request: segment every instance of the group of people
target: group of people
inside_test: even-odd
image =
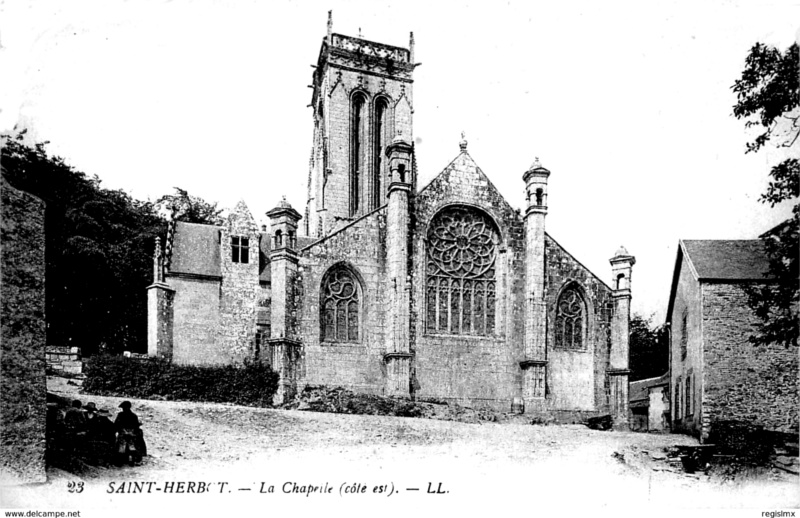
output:
[[[83,406],[80,400],[74,400],[69,408],[62,415],[54,416],[57,422],[52,423],[58,431],[56,435],[61,438],[60,450],[85,457],[91,463],[106,463],[110,461],[119,466],[125,463],[138,464],[146,453],[146,446],[138,417],[131,410],[131,403],[127,400],[118,405],[121,410],[112,423],[110,411],[99,409],[93,401]]]

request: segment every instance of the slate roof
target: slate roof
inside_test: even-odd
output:
[[[763,242],[759,240],[682,240],[683,249],[699,280],[761,280],[773,278],[769,275],[769,261]]]
[[[170,273],[178,273],[220,277],[220,250],[219,243],[221,227],[210,225],[181,222],[176,222],[170,269]]]
[[[221,277],[220,260],[220,235],[221,227],[209,225],[182,222],[178,221],[175,229],[171,263],[169,271],[171,273]],[[269,260],[269,254],[271,250],[271,242],[270,235],[264,232],[260,232],[258,261],[259,259],[259,282],[271,283],[271,272]],[[314,242],[315,238],[297,236],[297,248],[300,249]]]
[[[668,372],[661,376],[637,381],[630,382],[629,387],[629,402],[644,400],[649,399],[649,389],[653,387],[669,384],[669,372]]]
[[[673,275],[667,310],[666,321],[670,322],[680,274],[682,262],[686,261],[693,276],[700,282],[732,283],[754,281],[769,281],[773,279],[769,272],[769,260],[762,241],[756,240],[680,240]]]
[[[269,255],[271,248],[271,240],[269,235],[264,232],[260,232],[259,251],[259,282],[264,282],[271,283],[271,271],[269,259]]]

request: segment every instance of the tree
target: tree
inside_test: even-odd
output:
[[[62,158],[47,155],[46,142],[29,146],[24,143],[24,131],[4,138],[1,160],[3,175],[11,185],[35,195],[45,200],[45,267],[46,283],[45,300],[48,344],[78,346],[89,356],[105,344],[111,352],[126,350],[143,352],[146,348],[147,307],[145,289],[152,280],[152,258],[156,236],[165,234],[166,223],[156,212],[152,203],[135,200],[123,191],[102,189],[99,179],[74,170]]]
[[[80,346],[84,354],[90,355],[104,347],[109,352],[147,352],[147,306],[146,287],[153,282],[153,256],[156,237],[166,234],[166,222],[158,208],[174,207],[179,219],[199,223],[221,223],[219,208],[180,189],[173,195],[164,196],[154,203],[136,200],[123,191],[102,189],[100,179],[75,170],[60,157],[47,155],[46,142],[30,146],[24,143],[24,131],[4,138],[0,163],[3,175],[11,185],[45,200],[45,252],[47,343],[53,345]]]
[[[754,285],[748,288],[749,303],[760,320],[757,331],[750,339],[755,345],[772,343],[798,346],[798,323],[800,303],[800,270],[798,258],[800,251],[800,206],[797,202],[800,192],[800,162],[797,158],[789,157],[772,167],[769,174],[771,178],[766,192],[760,197],[760,201],[773,207],[784,202],[794,202],[790,218],[761,236],[770,261],[769,270],[776,283]],[[732,88],[738,98],[733,110],[735,118],[746,119],[746,128],[761,128],[753,141],[746,144],[746,153],[758,151],[770,141],[779,148],[796,152],[800,126],[800,61],[797,43],[793,44],[783,53],[773,47],[757,43],[751,49],[745,61],[745,68],[740,79],[736,80]]]
[[[669,350],[668,335],[663,326],[653,327],[651,323],[652,317],[646,318],[635,313],[630,320],[629,331],[630,371],[631,369],[630,380],[634,381],[661,376],[669,370]]]
[[[190,195],[187,191],[175,186],[175,194],[167,195],[163,196],[156,201],[156,207],[169,213],[177,220],[192,223],[196,223],[220,225],[224,222],[221,217],[222,209],[217,208],[217,202],[209,203],[198,197]]]

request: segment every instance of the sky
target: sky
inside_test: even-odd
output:
[[[770,208],[757,200],[767,186],[769,166],[786,155],[771,149],[745,155],[745,143],[754,136],[731,113],[736,99],[730,87],[741,73],[748,50],[757,41],[784,49],[799,37],[800,3],[760,1],[558,2],[288,1],[5,1],[0,6],[0,131],[27,128],[32,139],[50,142],[48,149],[82,172],[100,177],[106,188],[125,190],[136,198],[153,200],[177,187],[227,208],[244,199],[259,223],[283,195],[301,214],[305,206],[309,156],[312,141],[311,76],[326,29],[327,11],[333,10],[333,31],[404,47],[414,32],[416,67],[413,89],[414,129],[420,187],[432,180],[458,153],[463,130],[470,154],[513,207],[524,207],[523,173],[537,157],[550,171],[547,232],[607,284],[612,280],[609,259],[622,244],[637,259],[632,275],[633,311],[663,323],[679,239],[751,239],[788,217],[788,207]]]

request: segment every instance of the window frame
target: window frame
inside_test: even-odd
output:
[[[249,243],[250,239],[246,236],[235,235],[231,235],[231,262],[239,264],[249,264],[249,252],[250,248]]]
[[[681,314],[681,326],[680,343],[681,361],[685,361],[688,355],[688,309],[684,307]]]
[[[502,234],[493,217],[486,211],[481,208],[464,204],[449,204],[436,211],[427,224],[423,241],[425,253],[424,267],[425,271],[423,329],[424,335],[436,335],[483,339],[496,337],[498,331],[497,321],[498,297],[497,289],[498,279],[497,270],[502,240]],[[465,212],[481,219],[479,223],[485,225],[491,244],[492,259],[489,266],[478,276],[458,275],[447,272],[438,264],[432,253],[431,235],[440,219],[459,211]],[[465,302],[469,293],[469,329],[465,332]],[[477,316],[472,310],[479,299],[483,312]],[[456,290],[459,294],[458,304],[454,306],[452,294]],[[480,332],[475,330],[477,321],[482,324]],[[454,310],[459,314],[456,320],[453,315]],[[443,291],[446,295],[446,301],[441,298]],[[431,319],[431,313],[436,316]]]
[[[364,292],[361,278],[353,267],[344,263],[337,263],[328,268],[320,281],[319,292],[319,339],[321,344],[359,344],[363,342],[364,335],[363,326],[365,313]],[[338,303],[344,303],[345,311],[343,321],[345,328],[345,338],[339,338],[339,307],[337,303],[331,322],[334,326],[332,337],[326,335],[328,322],[327,317],[328,287],[332,278],[342,272],[348,275],[353,287],[353,293],[348,297],[340,297]],[[351,315],[350,308],[353,303],[356,303],[355,339],[351,339],[350,319]]]
[[[553,348],[561,351],[586,352],[589,348],[589,331],[588,327],[589,319],[588,313],[589,309],[583,288],[577,281],[571,280],[564,283],[555,300],[555,305],[553,319]],[[580,333],[580,343],[578,347],[571,345],[564,345],[564,339],[562,335],[565,331],[559,324],[562,300],[567,296],[574,294],[579,305],[581,330]],[[571,335],[574,340],[574,326]]]
[[[692,394],[693,385],[692,381],[693,375],[691,372],[686,375],[684,391],[685,395],[684,409],[686,417],[690,417],[693,415]]]

